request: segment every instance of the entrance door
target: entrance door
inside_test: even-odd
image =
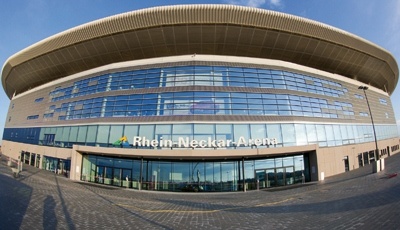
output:
[[[286,184],[285,181],[285,169],[283,168],[278,168],[274,169],[276,170],[275,177],[276,175],[276,186],[284,186]]]
[[[364,165],[368,165],[369,163],[369,159],[368,152],[365,152],[363,153]]]
[[[344,160],[344,162],[345,172],[349,171],[349,161],[347,156]]]
[[[267,182],[267,187],[274,187],[276,186],[275,173],[275,169],[266,169],[265,172],[266,172]]]
[[[266,187],[266,183],[265,170],[256,170],[256,175],[257,185],[258,183],[257,188],[260,189],[264,188]]]
[[[370,151],[368,154],[369,158],[368,158],[370,163],[374,162],[376,160],[375,157],[375,151]]]
[[[30,158],[30,153],[29,152],[25,152],[23,159],[25,161],[22,161],[26,164],[29,164]]]
[[[97,166],[96,169],[95,182],[98,183],[103,184],[104,182],[104,175],[105,167],[103,166]]]
[[[295,178],[294,168],[292,167],[286,167],[285,170],[285,175],[284,173],[285,181],[285,185],[289,185],[294,184]]]
[[[294,184],[295,180],[295,176],[294,167],[284,167],[280,168],[272,168],[260,170],[256,170],[255,173],[256,173],[256,177],[259,183],[259,188],[265,188],[272,187],[289,185]]]
[[[284,168],[280,168],[268,169],[266,170],[268,181],[271,187],[278,186],[283,186],[287,185],[294,184],[295,178],[294,167],[282,167]]]
[[[38,154],[36,158],[36,168],[39,168],[40,162],[40,155]]]
[[[131,188],[132,186],[132,178],[131,173],[132,173],[131,169],[122,169],[122,173],[123,187]]]
[[[30,164],[31,166],[35,166],[35,165],[36,154],[35,153],[31,153],[30,160]]]
[[[113,180],[113,172],[112,168],[106,167],[105,166],[104,175],[104,184],[111,185]]]
[[[122,179],[121,172],[122,174],[122,169],[118,168],[114,168],[113,181],[113,185],[117,186],[121,186],[122,185],[121,182],[122,184]]]

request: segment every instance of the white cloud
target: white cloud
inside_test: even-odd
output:
[[[273,8],[276,7],[280,7],[282,4],[281,0],[228,0],[226,1],[228,4],[241,5],[253,7],[260,7],[266,4],[271,7]]]
[[[398,64],[400,61],[400,42],[399,44],[400,38],[400,1],[396,1],[394,4],[390,4],[390,9],[387,10],[386,21],[387,30],[386,28],[387,33],[383,35],[386,41],[383,46],[387,47],[397,60]],[[395,91],[399,91],[399,89],[398,89],[400,85],[397,85],[397,90]],[[400,114],[396,114],[399,118]],[[399,120],[397,124],[400,124]]]
[[[398,135],[399,133],[400,135],[400,120],[397,120]]]
[[[276,6],[280,6],[281,4],[281,0],[270,0],[270,4]]]
[[[397,1],[395,4],[395,5],[392,12],[393,12],[394,15],[393,16],[391,25],[393,30],[397,30],[399,28],[400,18],[400,1]]]

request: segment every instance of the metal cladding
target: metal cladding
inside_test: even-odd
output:
[[[397,85],[399,73],[398,66],[395,59],[389,52],[366,40],[346,32],[321,23],[291,15],[256,8],[228,5],[179,5],[149,8],[117,15],[81,25],[45,39],[11,56],[3,66],[2,75],[3,88],[10,99],[13,96],[51,81],[90,69],[113,63],[150,58],[192,54],[199,54],[253,57],[286,61],[344,76],[378,88],[391,94]]]

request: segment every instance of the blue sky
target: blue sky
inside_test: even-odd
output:
[[[55,0],[12,0],[10,1],[2,1],[0,11],[0,27],[2,32],[0,38],[0,62],[2,67],[9,57],[23,49],[43,39],[73,27],[104,17],[139,9],[156,6],[182,4],[231,4],[255,7],[287,13],[318,21],[347,31],[370,41],[388,50],[400,64],[400,0],[394,0],[300,0],[208,0],[204,1],[160,0],[120,0],[116,1],[108,0]],[[0,140],[2,138],[9,100],[1,87],[0,94],[0,104],[3,108],[0,112]],[[400,125],[400,86],[398,85],[391,97],[397,120]]]

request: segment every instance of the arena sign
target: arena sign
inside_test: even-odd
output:
[[[266,146],[274,145],[278,144],[277,138],[263,138],[247,139],[242,136],[238,138],[237,142],[231,140],[219,139],[213,139],[210,137],[206,139],[200,140],[190,140],[189,137],[178,137],[178,141],[159,139],[161,140],[149,139],[145,138],[147,137],[134,136],[133,141],[133,146],[145,147],[162,148],[170,148],[174,147],[189,148],[217,148],[236,147],[259,146],[263,145]]]

